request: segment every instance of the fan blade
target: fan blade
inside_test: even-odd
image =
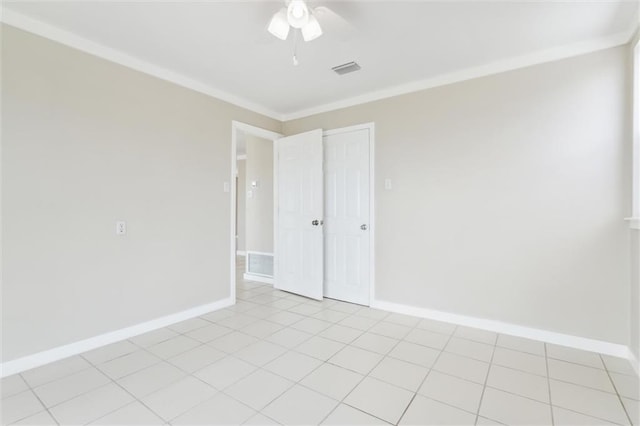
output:
[[[313,11],[321,26],[324,34],[330,37],[334,37],[342,41],[347,41],[355,37],[357,33],[357,29],[339,14],[335,12],[330,8],[325,6],[319,6],[313,9]]]
[[[264,2],[259,2],[255,3],[261,7],[254,10],[256,17],[256,19],[264,23],[258,27],[251,25],[247,26],[247,30],[252,34],[251,38],[254,43],[261,45],[269,45],[281,41],[276,37],[268,32],[268,28],[272,18],[277,13],[282,9],[282,3]],[[280,4],[280,8],[274,8],[275,4]],[[288,37],[292,37],[290,33]]]

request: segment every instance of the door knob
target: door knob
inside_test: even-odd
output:
[[[313,220],[312,223],[313,226],[317,226],[319,225],[319,221],[317,220]]]
[[[362,224],[360,227],[361,230],[367,230],[367,226],[366,224]]]

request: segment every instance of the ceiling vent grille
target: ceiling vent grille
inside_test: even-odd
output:
[[[333,67],[332,70],[339,75],[342,75],[360,70],[361,69],[360,65],[355,62],[352,61],[344,64]]]

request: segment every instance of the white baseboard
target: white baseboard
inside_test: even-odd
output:
[[[203,305],[131,326],[51,349],[6,362],[0,364],[0,377],[6,377],[18,373],[94,349],[164,327],[233,305],[235,301],[230,297],[222,300]]]
[[[627,346],[608,342],[533,328],[497,321],[467,316],[384,301],[374,300],[371,304],[372,308],[451,323],[495,332],[574,348],[613,356],[628,359],[632,362],[632,354]],[[638,368],[636,362],[634,368]]]
[[[246,251],[238,251],[240,250],[236,251],[236,255],[241,256],[246,256]]]
[[[245,280],[259,282],[270,284],[273,284],[273,278],[266,277],[258,275],[256,275],[248,273],[244,273],[243,277]]]

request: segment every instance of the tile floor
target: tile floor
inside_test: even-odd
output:
[[[375,310],[332,300],[318,302],[272,289],[269,285],[239,281],[237,289],[237,305],[26,372],[2,380],[2,423],[26,425],[69,425],[90,424],[109,425],[264,424],[306,424],[351,425],[360,424],[443,425],[529,424],[534,425],[639,424],[640,385],[629,364],[621,359],[454,325]]]

